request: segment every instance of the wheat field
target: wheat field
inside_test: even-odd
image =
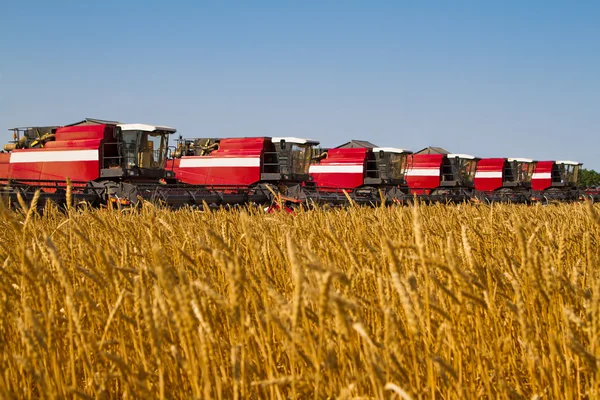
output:
[[[599,396],[600,322],[600,207],[586,204],[543,206],[477,205],[333,209],[268,214],[253,208],[231,211],[163,210],[148,204],[135,211],[71,209],[63,212],[50,205],[38,214],[35,207],[14,210],[0,209],[0,398],[112,398],[279,399],[368,398],[427,399],[522,398],[526,399],[593,398]]]

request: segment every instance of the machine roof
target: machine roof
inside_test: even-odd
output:
[[[429,146],[429,147],[424,148],[414,153],[415,154],[450,154],[450,152],[440,147]]]
[[[377,147],[376,145],[368,141],[364,140],[350,140],[350,141],[334,148],[373,148]]]
[[[71,126],[86,125],[105,124],[116,125],[120,123],[117,121],[106,120],[93,118],[85,118],[84,120],[70,124],[64,126]]]
[[[135,130],[151,132],[160,131],[164,131],[170,133],[175,133],[176,129],[171,127],[163,126],[158,126],[143,124],[117,124],[123,130]]]

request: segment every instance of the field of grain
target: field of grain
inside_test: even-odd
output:
[[[436,206],[346,209],[266,214],[257,209],[204,212],[191,210],[169,211],[146,205],[140,211],[74,210],[65,213],[48,206],[44,213],[0,209],[0,398],[316,398],[468,399],[473,398],[593,398],[599,395],[600,316],[600,207],[575,204],[551,206]]]

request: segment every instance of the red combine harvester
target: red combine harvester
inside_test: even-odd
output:
[[[531,197],[531,182],[532,176],[536,162],[534,160],[525,158],[485,158],[478,161],[474,181],[475,197],[483,201],[490,202],[505,202],[526,203],[530,201]]]
[[[218,138],[180,139],[172,158],[167,162],[167,168],[173,172],[177,182],[195,187],[183,186],[182,191],[193,194],[194,198],[216,204],[237,204],[247,202],[263,203],[273,199],[272,192],[268,189],[267,185],[280,193],[285,200],[299,202],[305,200],[302,184],[310,179],[308,171],[313,154],[313,148],[320,143],[314,140],[291,137],[252,137],[250,138]],[[167,197],[161,195],[161,188],[156,188],[158,195],[170,203],[177,203],[175,190],[170,190]]]
[[[47,199],[63,201],[65,196],[66,178],[71,179],[73,186],[73,197],[90,202],[105,201],[109,198],[128,198],[133,201],[137,200],[136,186],[131,184],[140,182],[155,183],[164,178],[168,178],[173,174],[164,168],[167,155],[168,136],[176,132],[174,128],[141,124],[96,123],[92,120],[85,120],[73,126],[49,127],[14,128],[14,142],[4,146],[4,152],[0,154],[0,182],[4,185],[2,193],[14,198],[18,192],[28,200],[38,188],[42,190],[41,202]]]
[[[571,161],[539,161],[536,165],[531,180],[534,199],[542,201],[544,200],[549,201],[553,200],[566,201],[575,201],[585,194],[577,188],[578,176],[582,163]]]
[[[342,204],[347,203],[347,195],[359,204],[376,204],[382,201],[389,202],[399,202],[407,199],[407,191],[404,176],[406,170],[407,158],[412,152],[400,148],[384,147],[377,147],[373,148],[336,148],[327,150],[314,160],[318,163],[311,165],[309,172],[313,181],[305,185],[310,199],[317,203],[336,204]]]
[[[409,157],[407,170],[405,176],[411,194],[430,202],[463,202],[473,197],[473,184],[478,158],[465,154],[415,154]]]

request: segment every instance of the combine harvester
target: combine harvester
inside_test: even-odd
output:
[[[592,201],[599,200],[598,196],[591,195],[582,190],[577,187],[578,176],[582,163],[571,161],[540,161],[536,163],[532,178],[532,198],[537,201],[565,201],[569,202],[576,201],[584,197],[589,197]]]
[[[314,147],[320,142],[308,139],[292,137],[253,137],[249,138],[218,138],[180,139],[172,158],[167,163],[167,169],[172,172],[180,185],[170,186],[168,192],[159,187],[154,188],[155,196],[170,204],[181,204],[177,197],[180,191],[193,195],[195,200],[192,204],[200,204],[203,200],[210,204],[242,204],[246,203],[267,204],[275,199],[298,203],[306,200],[302,187],[304,183],[309,180],[309,170]],[[183,200],[186,204],[191,204],[184,195]],[[202,194],[198,199],[196,194]]]
[[[411,195],[415,195],[427,202],[463,202],[473,198],[473,184],[478,158],[467,154],[415,154],[410,157],[406,177],[407,184]]]
[[[72,126],[48,127],[14,128],[14,142],[4,146],[5,153],[0,154],[0,182],[4,185],[1,193],[15,200],[17,192],[26,200],[31,199],[37,189],[41,189],[41,202],[51,199],[59,203],[65,201],[66,179],[70,179],[73,187],[72,194],[74,200],[88,202],[94,205],[112,199],[137,201],[136,182],[156,183],[173,175],[163,168],[167,157],[168,136],[174,133],[175,129],[169,127],[135,124],[99,123],[95,120],[85,120]]]
[[[311,181],[305,185],[306,197],[314,203],[336,205],[347,204],[349,199],[359,204],[400,203],[409,198],[405,178],[407,163],[407,158],[412,152],[400,148],[384,147],[375,147],[373,148],[337,148],[326,150],[314,159],[315,163],[310,168]]]
[[[481,201],[488,202],[498,202],[529,203],[532,198],[532,177],[536,163],[534,160],[526,158],[485,158],[478,161],[474,182],[474,197]]]
[[[294,199],[300,202],[300,185],[307,179],[312,149],[318,142],[305,139],[281,138],[212,139],[180,142],[173,158],[169,158],[168,137],[177,131],[173,128],[141,124],[120,124],[115,122],[87,119],[71,126],[20,128],[14,128],[14,142],[6,145],[0,156],[0,194],[15,201],[19,195],[25,200],[32,199],[36,190],[41,189],[38,205],[48,200],[63,204],[66,199],[67,179],[71,180],[73,201],[97,205],[113,202],[124,204],[135,204],[139,198],[160,202],[173,207],[208,204],[214,205],[254,203],[259,204],[271,204],[275,197],[295,190]]]

